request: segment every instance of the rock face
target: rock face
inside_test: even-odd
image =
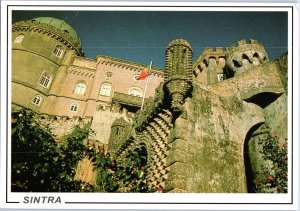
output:
[[[227,66],[229,73],[225,76],[226,80],[220,80],[209,83],[203,83],[192,75],[192,48],[187,41],[180,39],[171,42],[166,51],[166,70],[167,74],[165,82],[158,87],[154,99],[146,104],[145,108],[137,113],[132,124],[119,126],[131,131],[130,134],[125,135],[121,133],[116,134],[115,129],[110,137],[109,145],[115,156],[120,159],[133,151],[142,147],[147,149],[147,181],[150,188],[162,188],[164,192],[191,192],[214,193],[241,193],[249,191],[249,171],[255,171],[261,157],[257,148],[258,144],[254,136],[274,132],[283,139],[287,139],[287,94],[286,90],[287,68],[287,59],[286,55],[273,62],[269,62],[262,45],[254,41],[248,43],[240,42],[238,46],[230,49],[227,55]],[[221,71],[214,71],[217,80],[217,73]],[[240,66],[235,66],[235,60]],[[120,125],[117,121],[115,125]],[[209,67],[206,71],[210,71]]]
[[[94,169],[94,165],[92,161],[90,159],[86,158],[85,158],[80,161],[79,162],[76,169],[76,173],[74,177],[74,180],[81,180],[87,182],[91,184],[96,185],[96,181],[97,175]]]

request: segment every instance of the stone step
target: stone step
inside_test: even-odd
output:
[[[170,132],[170,128],[172,128],[167,124],[169,123],[165,122],[162,118],[154,118],[154,121],[163,129],[161,130],[165,130],[163,131],[168,134]]]

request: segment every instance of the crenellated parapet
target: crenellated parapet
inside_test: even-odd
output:
[[[246,70],[254,66],[265,63],[269,61],[268,56],[262,44],[256,40],[249,40],[248,42],[245,40],[240,40],[237,44],[233,45],[230,46],[226,54],[226,67],[233,72],[234,77],[235,76],[240,74]]]
[[[115,67],[120,67],[124,69],[128,69],[135,72],[139,73],[144,70],[148,68],[148,66],[143,64],[141,64],[134,62],[121,59],[104,55],[100,55],[96,57],[97,64],[102,64]],[[165,74],[164,73],[162,69],[154,67],[152,67],[151,72],[154,76],[157,76],[164,77]]]
[[[85,68],[81,67],[73,66],[69,66],[67,70],[67,74],[71,74],[78,75],[89,78],[94,78],[95,76],[95,70]]]
[[[181,113],[183,110],[182,106],[184,101],[192,87],[193,74],[192,67],[192,61],[193,51],[190,45],[186,40],[182,39],[176,39],[169,43],[165,55],[166,55],[165,62],[165,66],[166,76],[165,85],[170,95],[171,99],[171,109],[175,112]]]
[[[57,22],[57,20],[53,18],[41,17],[40,18],[36,18],[31,20],[23,21],[18,22],[13,24],[12,28],[12,32],[35,32],[43,34],[52,37],[61,42],[65,44],[69,49],[74,50],[79,54],[77,55],[83,55],[83,53],[81,47],[81,43],[77,36],[76,32],[66,23],[63,21],[61,21],[61,25],[58,27],[53,24],[53,22]]]
[[[58,139],[63,137],[65,135],[70,133],[74,127],[75,126],[83,127],[84,125],[89,124],[93,121],[93,117],[84,117],[84,118],[77,116],[72,117],[72,118],[65,116],[56,116],[45,114],[37,114],[35,117],[38,123],[45,127],[49,128],[51,131]]]
[[[218,47],[216,48],[207,48],[205,49],[194,63],[193,66],[193,72],[196,79],[198,81],[203,84],[207,85],[216,83],[220,81],[222,81],[226,78],[224,70],[226,61],[225,57],[227,50],[226,48]]]
[[[194,63],[193,66],[196,76],[210,66],[214,65],[215,66],[220,66],[220,68],[224,68],[225,64],[225,56],[227,52],[227,49],[222,47],[218,47],[216,48],[207,48],[205,49]],[[213,60],[216,62],[209,62]]]

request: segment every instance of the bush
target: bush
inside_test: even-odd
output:
[[[82,143],[83,139],[87,138],[89,132],[88,130],[89,126],[86,126],[82,129],[75,127],[72,133],[65,138],[65,145],[59,145],[47,128],[42,128],[34,118],[34,112],[24,109],[20,111],[12,114],[11,123],[11,142],[12,147],[11,160],[11,185],[12,191],[39,192],[60,192],[83,191],[93,191],[93,187],[90,185],[81,181],[74,181],[73,179],[77,162],[83,158],[83,152],[86,151],[91,153]]]
[[[146,182],[146,167],[146,159],[145,150],[141,150],[133,151],[129,156],[118,162],[112,159],[109,154],[103,152],[96,154],[95,149],[91,149],[84,145],[83,141],[88,139],[91,132],[90,125],[86,125],[82,128],[75,126],[72,132],[64,137],[61,145],[52,135],[50,130],[44,127],[40,126],[34,118],[34,112],[24,109],[12,114],[11,121],[11,130],[12,145],[11,162],[11,187],[13,192],[91,192],[95,191],[106,192],[149,192]],[[97,171],[97,186],[95,187],[83,181],[75,181],[74,179],[77,163],[85,157],[87,157],[94,162],[95,168]]]
[[[288,164],[287,153],[287,142],[283,143],[281,147],[279,145],[278,137],[273,134],[268,136],[267,140],[260,140],[259,143],[261,147],[262,158],[264,159],[264,165],[261,165],[260,172],[256,173],[254,182],[256,190],[256,192],[279,193],[287,193],[287,183],[288,179],[287,168]]]
[[[112,192],[150,192],[147,185],[146,180],[146,156],[142,152],[137,150],[130,153],[130,155],[118,161],[111,159],[109,153],[105,154],[101,154],[97,157],[96,161],[97,177],[97,183],[99,187],[99,191]]]

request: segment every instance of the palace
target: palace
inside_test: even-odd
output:
[[[97,109],[109,107],[117,103],[122,105],[130,110],[135,111],[140,107],[145,85],[145,80],[136,80],[138,74],[148,66],[106,56],[99,56],[94,60],[83,57],[80,41],[75,31],[65,22],[54,18],[41,17],[26,21],[19,22],[13,25],[12,64],[12,103],[16,106],[29,108],[33,110],[37,113],[71,117],[76,116],[93,116]],[[152,73],[152,79],[145,97],[153,96],[155,88],[162,82],[164,73],[161,69],[153,68]]]
[[[49,122],[58,137],[71,129],[73,125],[85,122],[91,122],[91,127],[96,133],[91,139],[96,143],[107,144],[115,159],[122,159],[133,151],[139,151],[147,155],[147,184],[152,188],[161,187],[164,192],[229,192],[234,193],[251,192],[251,172],[258,172],[263,161],[260,152],[259,141],[265,139],[272,133],[282,142],[287,140],[287,53],[271,62],[262,44],[255,40],[240,40],[237,44],[224,48],[207,48],[194,62],[192,46],[185,39],[177,39],[170,42],[166,48],[164,69],[153,68],[146,95],[145,107],[141,110],[142,101],[146,80],[136,80],[140,73],[147,68],[147,65],[101,55],[93,59],[85,58],[81,48],[81,43],[75,31],[64,21],[48,17],[42,17],[15,23],[12,28],[12,109],[29,108],[39,114],[41,123]],[[93,183],[93,179],[86,177],[86,181]],[[81,180],[85,175],[77,177]],[[81,172],[93,171],[86,169]]]

